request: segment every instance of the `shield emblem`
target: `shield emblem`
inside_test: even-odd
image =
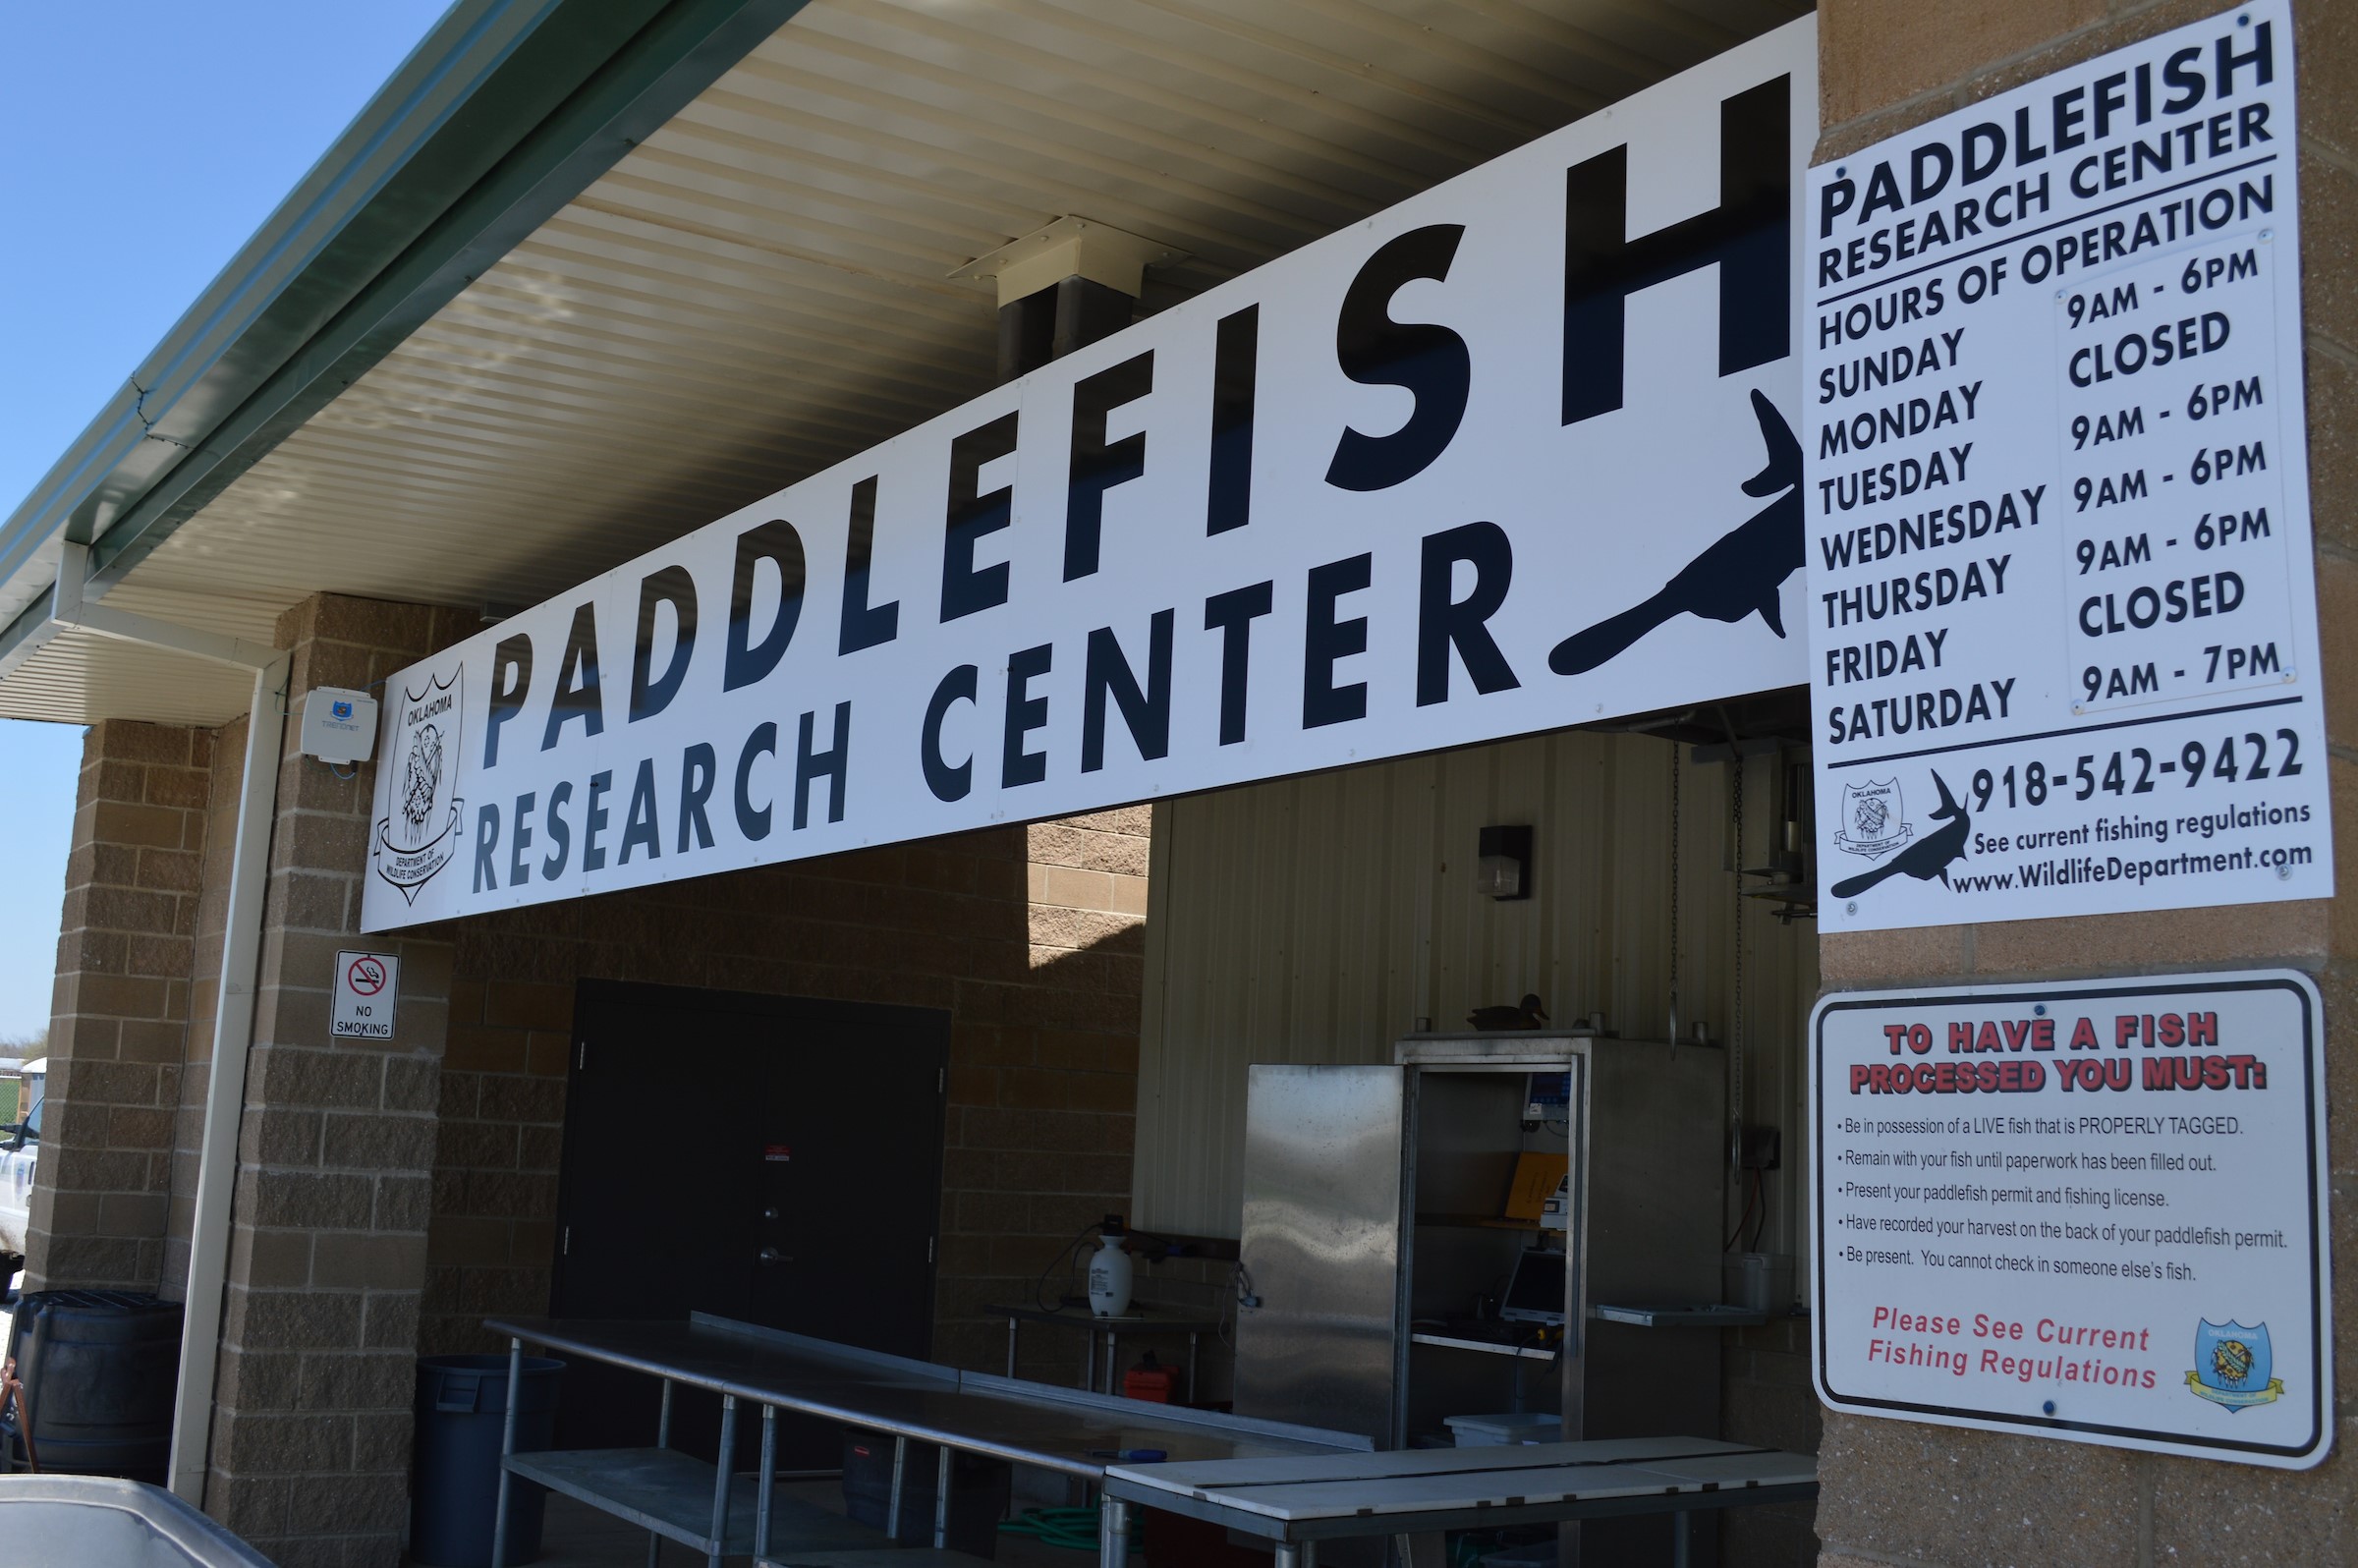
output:
[[[445,679],[430,679],[422,691],[404,690],[392,719],[392,739],[384,759],[386,813],[378,822],[372,849],[378,874],[397,887],[413,905],[419,891],[451,860],[457,847],[461,804],[455,792],[461,721],[462,668]]]
[[[1843,826],[1834,839],[1837,845],[1846,852],[1878,859],[1905,845],[1913,836],[1896,779],[1843,785],[1841,808]]]
[[[2268,1325],[2244,1325],[2232,1320],[2223,1324],[2201,1319],[2196,1333],[2195,1368],[2187,1374],[2190,1390],[2200,1397],[2235,1410],[2274,1401],[2282,1395],[2282,1383],[2273,1377],[2273,1355]]]

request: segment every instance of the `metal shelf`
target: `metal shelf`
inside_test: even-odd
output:
[[[1554,1349],[1534,1345],[1518,1345],[1479,1339],[1463,1338],[1437,1332],[1419,1331],[1411,1333],[1412,1343],[1546,1362],[1556,1361],[1558,1352]]]
[[[1706,1304],[1682,1304],[1648,1306],[1600,1305],[1591,1307],[1590,1316],[1602,1320],[1638,1326],[1677,1328],[1700,1327],[1733,1328],[1757,1326],[1768,1321],[1768,1315],[1733,1306]]]
[[[953,1550],[923,1547],[888,1549],[814,1552],[791,1548],[791,1560],[773,1557],[758,1559],[755,1568],[988,1568],[988,1560]]]
[[[522,1452],[505,1457],[503,1467],[519,1478],[534,1482],[705,1554],[750,1555],[755,1548],[758,1484],[751,1476],[739,1477],[732,1483],[726,1540],[715,1541],[709,1535],[717,1474],[714,1466],[668,1448]],[[831,1550],[891,1546],[883,1533],[772,1491],[769,1551]]]

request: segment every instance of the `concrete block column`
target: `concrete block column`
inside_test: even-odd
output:
[[[62,919],[49,1047],[48,1109],[28,1236],[28,1288],[156,1289],[162,1271],[173,1143],[190,1012],[190,985],[213,748],[209,731],[109,720],[90,728],[85,741]]]
[[[1085,1226],[1130,1207],[1151,808],[1140,806],[1027,825],[1008,847],[1021,864],[981,869],[1010,874],[1004,891],[1020,907],[1026,947],[1021,969],[961,977],[955,991],[935,1354],[937,1360],[986,1371],[1003,1370],[1005,1323],[980,1308],[1028,1298],[1046,1267]],[[1025,1374],[1062,1383],[1073,1378],[1079,1344],[1065,1334],[1034,1333],[1023,1340]],[[1162,1271],[1141,1265],[1141,1295],[1173,1300]],[[1057,1270],[1046,1289],[1061,1291],[1066,1277]]]
[[[452,950],[442,939],[358,936],[374,768],[344,778],[296,752],[297,726],[290,724],[282,759],[236,1189],[204,1507],[281,1564],[385,1565],[398,1561],[407,1513],[412,1403]],[[278,644],[293,649],[291,706],[315,685],[368,687],[461,632],[450,612],[318,595],[281,618]],[[396,1032],[391,1040],[331,1039],[328,1029],[335,955],[346,948],[395,953],[402,959]]]
[[[2358,1560],[2358,1315],[2345,1310],[2358,1269],[2358,1133],[2347,1085],[2358,1080],[2358,1037],[2346,1026],[2358,1004],[2358,293],[2350,285],[2358,243],[2358,2],[2303,0],[2296,7],[2309,431],[2338,863],[2334,900],[1842,935],[1822,942],[1823,979],[1832,988],[2285,965],[2315,972],[2326,999],[2336,1312],[2337,1448],[2321,1469],[2298,1474],[1886,1421],[1825,1416],[1817,1523],[1828,1568],[1896,1563],[2314,1563]],[[2209,0],[1999,0],[1973,7],[1929,7],[1906,0],[1825,0],[1820,9],[1824,162],[2077,60],[2231,9]]]

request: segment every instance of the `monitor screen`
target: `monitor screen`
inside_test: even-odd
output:
[[[1565,1254],[1559,1252],[1535,1248],[1521,1252],[1502,1303],[1500,1316],[1510,1320],[1548,1323],[1562,1323],[1567,1290]]]

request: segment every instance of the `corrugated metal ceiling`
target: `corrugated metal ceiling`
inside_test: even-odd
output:
[[[161,723],[221,722],[247,712],[253,687],[253,673],[182,654],[72,630],[45,643],[0,688],[9,717],[75,723],[107,717]]]
[[[1191,258],[1151,276],[1147,309],[1167,306],[1508,149],[1809,9],[1785,0],[816,0],[189,523],[108,596],[119,607],[264,641],[278,612],[314,590],[445,603],[533,602],[954,406],[990,383],[995,340],[991,287],[946,278],[961,263],[1065,214],[1088,216],[1186,250]],[[128,715],[217,722],[244,710],[245,678],[197,666],[149,685],[135,649],[72,640],[0,683],[0,712],[66,719]]]

